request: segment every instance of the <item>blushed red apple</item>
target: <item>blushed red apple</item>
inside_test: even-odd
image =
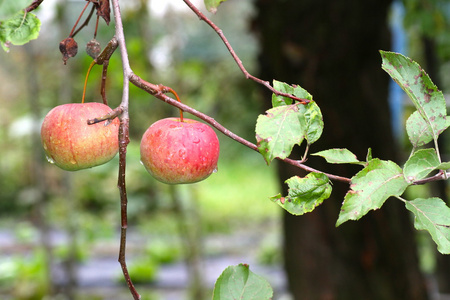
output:
[[[152,124],[143,135],[140,146],[141,160],[148,172],[159,181],[170,184],[194,183],[205,179],[217,170],[217,164],[220,150],[219,141],[215,132],[211,127],[203,123],[190,119],[184,118],[182,122],[179,118],[164,118]]]
[[[109,161],[118,153],[118,135],[119,121],[116,117],[109,125],[104,122],[91,125],[87,125],[87,120],[101,117],[111,112],[111,108],[104,104],[95,102],[87,103],[73,103],[60,105],[52,109],[45,117],[41,129],[41,138],[44,149],[49,161],[53,163],[64,170],[73,171],[84,169],[100,165]]]

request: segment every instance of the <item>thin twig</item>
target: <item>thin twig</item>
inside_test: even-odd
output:
[[[87,26],[88,26],[90,20],[92,16],[94,11],[95,11],[95,6],[93,6],[89,14],[83,23],[84,24],[81,24],[79,28],[74,32],[73,33],[70,37],[74,37],[77,33],[81,31],[81,29]],[[84,12],[84,9],[83,11],[80,15],[79,19],[80,19]],[[86,8],[89,3],[88,1],[85,8]],[[75,28],[76,24],[74,27]]]
[[[235,52],[228,40],[223,33],[223,31],[208,18],[194,5],[188,0],[183,0],[188,7],[199,17],[199,19],[207,23],[219,36],[225,45],[240,69],[247,79],[250,79],[266,87],[273,93],[279,96],[287,97],[299,102],[303,104],[306,104],[310,102],[310,100],[297,97],[291,94],[285,93],[274,89],[268,81],[262,80],[250,74],[246,69],[243,64],[241,60]]]
[[[129,289],[134,299],[139,300],[141,297],[135,288],[129,275],[126,260],[126,250],[127,218],[127,197],[125,176],[126,170],[126,157],[127,147],[129,143],[129,115],[128,111],[129,103],[129,78],[132,73],[129,63],[125,40],[121,15],[121,11],[119,5],[119,0],[112,0],[116,29],[116,37],[121,55],[123,74],[123,81],[122,100],[120,106],[122,110],[122,114],[120,116],[119,139],[119,164],[118,187],[120,192],[121,206],[121,230],[119,255],[118,260],[122,268],[123,274]]]
[[[75,23],[73,27],[72,28],[71,32],[69,33],[69,37],[73,37],[78,32],[74,32],[81,18],[89,4],[89,2],[87,2],[82,10]]]
[[[430,182],[442,180],[446,180],[450,175],[450,173],[447,172],[443,170],[440,170],[438,173],[430,177],[415,181],[411,184],[416,185],[422,185]]]
[[[123,113],[123,110],[121,106],[119,106],[107,114],[101,117],[91,119],[87,120],[87,124],[90,125],[91,125],[106,121],[111,122],[112,122],[112,120],[118,117]]]
[[[38,8],[39,6],[43,1],[44,0],[34,0],[25,10],[26,13],[30,12]]]
[[[103,64],[102,73],[101,84],[101,88],[100,93],[102,97],[103,103],[108,106],[108,102],[106,94],[106,87],[107,71],[109,64],[109,60],[105,60]]]
[[[117,48],[119,44],[115,36],[108,42],[108,43],[104,49],[95,59],[96,63],[100,65],[106,60],[109,60],[112,55]]]
[[[160,85],[156,85],[148,82],[133,73],[130,77],[130,82],[159,99],[167,103],[193,115],[203,120],[225,135],[234,140],[255,151],[259,152],[257,145],[243,138],[232,132],[218,122],[213,118],[205,114],[198,111],[193,108],[174,99],[166,95],[165,93],[170,91],[170,88]],[[300,161],[287,158],[283,159],[277,158],[278,159],[292,165],[300,168],[309,172],[315,172],[322,173],[329,177],[332,180],[350,183],[351,179],[344,177],[326,173],[315,169],[305,165]]]
[[[103,101],[104,105],[108,105],[108,103],[106,95],[106,87],[107,71],[109,64],[109,60],[113,53],[114,53],[118,46],[118,42],[115,36],[108,42],[108,43],[106,47],[104,49],[95,60],[96,63],[103,66],[102,71],[101,85],[101,89],[100,91]]]

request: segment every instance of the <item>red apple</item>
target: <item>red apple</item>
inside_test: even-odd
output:
[[[52,109],[45,117],[41,129],[41,138],[44,149],[49,161],[61,168],[70,171],[74,171],[92,167],[106,163],[114,157],[118,151],[118,136],[119,120],[116,118],[109,124],[102,122],[92,125],[87,125],[87,120],[101,117],[112,111],[110,107],[101,103],[93,102],[89,103],[79,103],[63,104]]]
[[[219,141],[216,134],[212,128],[205,124],[194,120],[184,118],[182,123],[179,118],[166,118],[153,123],[143,135],[140,147],[141,161],[149,173],[158,180],[165,183],[172,184],[193,183],[206,179],[209,175],[217,170],[217,164],[220,150]]]

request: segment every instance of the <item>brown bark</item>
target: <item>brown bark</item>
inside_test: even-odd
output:
[[[378,50],[389,50],[389,36],[386,19],[390,0],[344,1],[306,0],[300,1],[256,0],[257,14],[253,27],[259,34],[261,44],[260,63],[260,78],[272,78],[301,86],[309,91],[320,106],[324,116],[325,130],[322,139],[312,146],[311,152],[332,148],[346,147],[364,161],[369,146],[373,149],[374,157],[398,161],[390,127],[390,120],[387,99],[389,77],[381,70],[381,60]],[[347,186],[334,182],[332,197],[313,212],[300,217],[284,214],[284,243],[285,265],[290,289],[295,299],[427,299],[425,282],[419,270],[412,226],[409,215],[400,201],[390,198],[381,210],[370,213],[358,222],[349,221],[338,228],[334,227]],[[353,176],[359,169],[355,167],[325,164],[322,159],[309,158],[308,164],[321,170],[349,177]],[[284,164],[279,164],[281,182],[299,172]]]

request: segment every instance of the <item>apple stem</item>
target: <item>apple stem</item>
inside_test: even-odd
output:
[[[168,90],[171,93],[175,96],[178,102],[182,103],[178,95],[173,89],[169,87]],[[180,108],[179,107],[180,115],[180,121],[183,122],[184,122],[183,114],[183,110]]]
[[[85,101],[85,96],[87,83],[90,72],[93,67],[96,63],[95,59],[90,65],[87,72],[84,84],[83,92],[82,97],[82,102],[80,103],[84,103]]]
[[[77,19],[69,35],[69,37],[74,37],[83,27],[87,26],[88,23],[95,9],[95,6],[93,6],[88,16],[83,24],[76,30],[75,30],[82,16],[90,3],[91,2],[87,2]]]
[[[97,35],[98,26],[99,24],[99,20],[100,16],[98,14],[97,17],[95,29],[93,38],[95,39]]]
[[[69,37],[73,37],[74,36],[74,32],[76,27],[82,16],[87,7],[88,7],[89,3],[90,2],[87,2],[84,7],[81,13],[75,23],[69,35]]]

